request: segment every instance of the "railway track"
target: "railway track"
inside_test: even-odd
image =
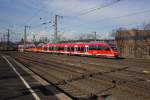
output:
[[[105,98],[106,95],[108,97],[106,98],[111,98],[113,100],[121,100],[119,99],[126,100],[148,100],[149,97],[150,99],[150,85],[149,87],[150,81],[149,83],[150,76],[146,74],[146,75],[137,71],[133,71],[127,68],[135,64],[130,63],[129,62],[127,66],[123,65],[125,64],[116,66],[113,62],[111,66],[110,64],[106,64],[106,66],[103,65],[97,61],[89,60],[89,64],[84,62],[79,59],[75,59],[75,61],[72,61],[71,57],[67,58],[68,57],[62,58],[57,58],[57,56],[49,56],[45,54],[43,55],[39,54],[35,54],[29,55],[32,53],[21,54],[16,54],[14,57],[26,66],[46,79],[51,82],[70,95],[75,98],[82,99],[92,99],[95,97],[101,98]]]
[[[51,62],[58,64],[62,64],[66,66],[66,65],[70,67],[75,68],[79,70],[80,69],[84,70],[86,72],[101,72],[106,71],[106,73],[108,69],[108,73],[110,71],[116,70],[119,70],[127,68],[126,66],[112,66],[114,65],[110,66],[111,65],[107,66],[105,64],[101,64],[89,62],[76,61],[75,59],[75,62],[72,58],[71,61],[67,59],[63,59],[63,58],[61,59],[57,58],[53,58],[53,57],[49,59],[50,58],[46,58],[41,56],[28,56],[24,55],[24,56],[29,57],[34,59],[38,59],[36,60],[42,63],[43,61],[47,63],[47,64],[51,64]],[[42,61],[39,60],[42,59]]]
[[[83,57],[79,56],[81,57],[76,56],[72,56],[58,55],[49,54],[41,53],[37,53],[37,54],[35,53],[30,53],[34,55],[35,54],[36,57],[39,56],[43,57],[41,56],[47,57],[52,59],[63,60],[67,60],[67,62],[69,61],[73,62],[73,61],[78,63],[82,62],[86,64],[87,63],[86,61],[90,62],[92,64],[101,65],[103,64],[98,62],[102,62],[106,65],[104,66],[109,65],[110,65],[109,63],[113,64],[110,66],[119,66],[117,65],[125,66],[129,65],[135,67],[149,68],[150,70],[149,64],[149,60],[145,60],[144,58],[144,60],[138,59],[122,59],[124,60],[116,59],[103,59],[97,58]]]
[[[45,60],[45,61],[50,63],[51,62],[55,63],[62,64],[62,62],[63,62],[68,65],[72,65],[69,67],[74,66],[76,66],[77,69],[81,69],[86,71],[87,73],[88,71],[88,70],[96,73],[99,72],[112,72],[124,70],[125,71],[130,75],[131,73],[131,76],[135,76],[137,75],[139,77],[143,76],[145,78],[150,78],[150,75],[147,75],[142,72],[145,70],[149,70],[150,72],[150,70],[148,67],[147,69],[142,67],[143,66],[138,66],[140,67],[136,68],[137,66],[130,64],[123,65],[121,64],[112,64],[110,65],[111,62],[105,63],[100,63],[96,62],[92,61],[94,62],[88,61],[87,63],[87,59],[85,63],[85,61],[81,61],[76,59],[71,60],[73,59],[68,59],[64,61],[64,59],[62,58],[50,57],[48,58],[40,56],[35,56],[32,58],[35,58]],[[142,65],[145,66],[150,66],[150,65],[148,62],[147,65]]]

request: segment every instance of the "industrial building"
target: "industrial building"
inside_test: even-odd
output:
[[[130,30],[121,30],[116,32],[116,39],[115,37],[116,43],[120,52],[121,56],[125,57],[134,58],[149,58],[150,60],[150,30],[143,30],[134,29]]]

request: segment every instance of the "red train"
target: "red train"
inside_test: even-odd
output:
[[[33,44],[27,45],[25,50],[28,51],[37,52],[41,52],[56,53],[67,54],[82,55],[93,55],[98,56],[113,57],[118,57],[119,55],[119,54],[116,48],[115,47],[111,47],[111,46],[105,43],[62,43],[60,44],[40,44],[36,46]],[[17,48],[21,51],[22,51],[24,47],[22,46],[24,45],[19,45],[19,48]]]

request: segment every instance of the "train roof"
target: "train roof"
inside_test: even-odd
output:
[[[59,44],[43,44],[43,46],[58,46],[62,47],[69,46],[82,46],[80,47],[85,46],[87,46],[85,45],[90,46],[108,46],[108,44],[106,43],[61,43]]]

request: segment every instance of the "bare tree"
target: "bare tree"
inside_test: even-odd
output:
[[[143,29],[146,30],[150,30],[150,23],[146,24],[143,24]]]
[[[111,37],[115,38],[117,34],[116,31],[117,30],[112,30],[112,32],[110,34]]]

